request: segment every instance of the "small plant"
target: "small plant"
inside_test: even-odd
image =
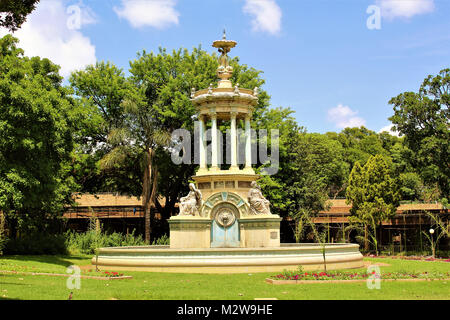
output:
[[[92,207],[87,208],[89,209],[91,215],[89,218],[89,223],[88,230],[94,232],[101,232],[101,226],[100,221],[97,216],[95,212],[92,208]]]
[[[170,238],[165,234],[159,238],[154,240],[152,243],[152,245],[170,245]]]
[[[429,241],[431,246],[432,252],[432,258],[435,258],[436,254],[436,247],[440,239],[441,238],[447,236],[445,237],[450,237],[450,230],[448,222],[447,223],[443,221],[440,217],[429,212],[425,213],[431,218],[433,222],[432,227],[435,227],[431,229],[430,230],[430,234],[426,233],[428,232],[422,231],[422,232],[426,237]],[[433,234],[435,231],[436,233],[436,238],[434,241]]]

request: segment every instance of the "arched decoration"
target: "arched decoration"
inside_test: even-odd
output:
[[[229,206],[235,214],[236,218],[240,218],[248,216],[249,208],[247,203],[237,194],[229,192],[219,192],[210,196],[204,203],[202,207],[201,213],[202,217],[213,219],[215,218],[215,215],[220,208]]]

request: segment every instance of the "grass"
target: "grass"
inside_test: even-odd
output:
[[[277,273],[231,274],[182,274],[135,272],[120,271],[127,275],[131,275],[134,279],[108,281],[81,279],[81,290],[68,290],[66,286],[67,277],[38,276],[15,274],[0,274],[0,299],[51,300],[66,300],[70,292],[73,291],[73,300],[106,300],[110,299],[131,300],[151,299],[194,300],[198,299],[231,300],[252,300],[256,298],[297,299],[400,299],[450,299],[450,281],[441,280],[410,282],[382,282],[380,290],[369,290],[365,283],[342,283],[294,285],[272,285],[263,280]],[[0,258],[0,270],[11,270],[29,272],[66,273],[66,268],[70,265],[87,266],[92,256],[5,256]],[[365,261],[387,263],[391,266],[380,266],[381,272],[449,272],[450,263],[444,262],[413,261],[385,258],[366,258]],[[355,269],[355,271],[362,271],[366,269]]]

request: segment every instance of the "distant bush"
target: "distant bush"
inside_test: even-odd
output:
[[[3,253],[3,250],[5,246],[7,240],[5,236],[4,238],[4,236],[0,234],[0,257]]]
[[[77,233],[73,231],[69,231],[63,234],[44,234],[24,235],[16,239],[6,239],[0,236],[0,253],[4,246],[3,254],[8,255],[49,255],[82,254],[94,254],[96,249],[102,247],[131,246],[136,246],[147,245],[141,236],[134,236],[134,230],[131,234],[125,235],[118,233],[108,234],[94,231],[90,231],[83,233]]]
[[[66,245],[69,252],[74,253],[93,254],[95,253],[95,249],[103,247],[137,246],[147,245],[141,235],[135,237],[134,230],[131,234],[125,235],[118,233],[109,234],[93,231],[88,231],[84,233],[77,233],[69,230],[65,235],[66,239]]]
[[[164,235],[157,239],[152,242],[152,245],[170,245],[170,239],[165,233]]]
[[[32,235],[25,235],[19,238],[15,239],[9,239],[5,242],[3,253],[10,255],[53,255],[60,254],[62,255],[67,254],[66,241],[66,237],[62,234],[57,235],[45,234],[34,234]]]
[[[6,244],[7,239],[5,233],[5,222],[3,212],[0,211],[0,257],[3,253],[3,250]]]

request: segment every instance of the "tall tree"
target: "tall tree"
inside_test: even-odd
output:
[[[73,180],[70,176],[70,164],[72,159],[73,143],[72,133],[77,120],[75,110],[77,105],[70,97],[71,92],[62,86],[62,78],[58,74],[58,67],[46,59],[23,57],[23,51],[16,46],[18,40],[8,35],[0,40],[0,210],[4,213],[8,227],[14,236],[16,231],[32,232],[44,229],[50,218],[62,213],[63,206],[70,201]]]
[[[317,213],[327,208],[328,190],[342,184],[347,174],[348,167],[342,158],[342,147],[339,142],[331,139],[324,135],[306,133],[304,128],[300,127],[292,116],[292,110],[279,108],[266,111],[257,127],[268,129],[279,129],[280,167],[276,175],[261,177],[261,186],[266,196],[271,202],[273,212],[294,221],[293,230],[296,241],[300,241],[306,227]]]
[[[450,69],[445,69],[435,76],[429,75],[422,84],[418,93],[412,92],[405,92],[391,99],[389,103],[393,105],[394,114],[390,119],[394,125],[394,129],[398,131],[405,136],[405,143],[407,147],[413,151],[414,155],[412,159],[413,165],[420,173],[424,181],[430,185],[437,185],[441,192],[442,198],[448,198],[450,190],[450,164],[449,160],[450,156],[449,151],[450,131],[449,127],[450,83]]]
[[[100,160],[110,153],[116,142],[109,139],[110,134],[124,126],[127,115],[122,105],[123,101],[132,94],[134,87],[125,76],[123,71],[110,62],[98,62],[94,65],[90,65],[84,70],[72,73],[69,81],[82,107],[82,120],[79,124],[79,130],[76,134],[76,159],[74,163],[74,175],[80,186],[80,191],[93,193],[100,192],[117,192],[137,196],[141,195],[142,186],[141,165],[142,153],[138,148],[127,149],[127,154],[122,155],[126,161],[105,168],[100,166]]]
[[[372,238],[376,251],[378,254],[377,237],[377,229],[383,221],[386,221],[394,216],[399,205],[400,197],[396,179],[391,177],[391,169],[386,158],[381,155],[377,155],[371,157],[363,167],[357,161],[349,177],[349,183],[346,192],[347,203],[352,205],[350,212],[351,216],[349,219],[352,224],[364,226],[364,235],[365,249],[368,250],[368,236]]]
[[[140,95],[131,105],[135,106],[133,113],[140,114],[133,123],[137,124],[134,137],[144,145],[156,140],[150,136],[154,134],[159,138],[163,137],[163,132],[171,134],[174,130],[182,128],[188,130],[193,134],[195,109],[190,100],[191,91],[192,87],[197,89],[207,88],[210,84],[217,85],[217,71],[218,63],[216,55],[211,55],[200,48],[195,48],[190,52],[184,49],[175,50],[170,53],[160,47],[159,54],[144,52],[138,53],[138,58],[130,63],[131,80],[135,85]],[[151,183],[152,187],[148,189],[148,194],[143,196],[143,201],[148,201],[147,207],[156,206],[165,218],[169,218],[177,201],[182,193],[186,192],[189,177],[195,172],[196,164],[191,164],[174,165],[170,160],[169,151],[156,143],[148,148],[148,177],[159,178]],[[230,62],[234,69],[232,80],[244,88],[260,87],[265,83],[260,77],[261,72],[240,63],[237,57]],[[259,102],[255,112],[257,117],[267,107],[269,98],[266,92],[261,90]],[[156,130],[151,132],[145,131],[150,127]],[[161,203],[160,199],[165,199],[165,204]],[[157,197],[157,193],[164,197]],[[151,221],[147,220],[147,225]]]
[[[13,32],[20,28],[22,24],[26,21],[26,17],[33,11],[40,0],[0,0],[0,27],[4,27],[8,29]]]

